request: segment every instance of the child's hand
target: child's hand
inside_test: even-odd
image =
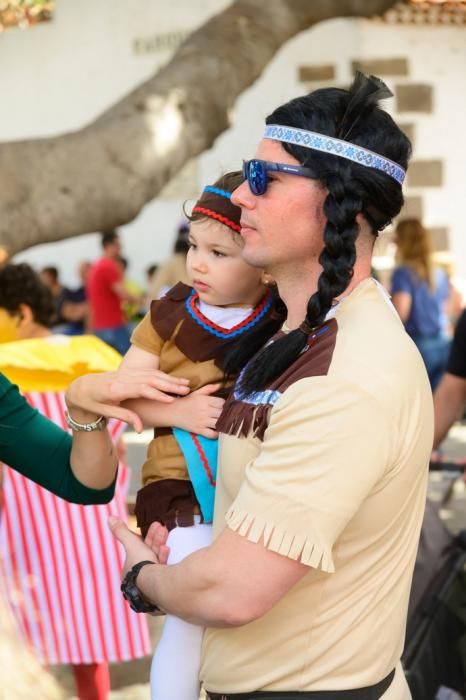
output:
[[[221,384],[209,384],[189,394],[189,395],[176,400],[172,407],[174,414],[174,426],[203,436],[207,438],[215,438],[219,435],[215,430],[216,423],[222,411],[225,400],[211,395],[220,389]]]
[[[154,552],[160,564],[167,564],[170,549],[166,544],[168,536],[168,531],[165,526],[158,522],[153,522],[150,526],[144,541],[147,546]]]

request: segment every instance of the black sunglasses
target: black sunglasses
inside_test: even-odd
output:
[[[262,195],[266,192],[268,183],[268,172],[280,172],[288,174],[306,177],[315,179],[315,174],[310,168],[302,166],[287,164],[283,164],[256,159],[247,161],[243,161],[243,169],[242,171],[244,179],[247,180],[249,186],[252,193],[257,196]]]

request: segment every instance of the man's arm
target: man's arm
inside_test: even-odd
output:
[[[296,383],[276,405],[257,457],[248,463],[240,489],[226,516],[228,524],[211,546],[195,553],[175,566],[144,566],[137,579],[137,585],[144,597],[171,613],[196,624],[211,626],[237,626],[246,624],[264,615],[284,597],[313,567],[331,574],[335,569],[331,550],[345,528],[384,473],[391,456],[391,426],[375,398],[336,379],[320,377]],[[152,550],[122,524],[111,522],[112,530],[127,550],[126,570],[142,560],[152,558]],[[250,515],[251,531],[242,531],[242,513]],[[371,425],[372,439],[367,440],[367,425]]]
[[[466,379],[446,372],[434,394],[434,411],[435,419],[434,448],[437,448],[446,436],[449,430],[462,411],[466,403]]]
[[[170,566],[157,565],[143,567],[137,578],[137,586],[145,598],[167,612],[194,624],[212,627],[232,627],[244,625],[264,615],[300,580],[309,572],[310,568],[300,562],[278,554],[268,549],[261,543],[253,543],[246,538],[226,528],[211,546],[197,551],[178,564]],[[142,560],[156,560],[153,551],[121,521],[112,520],[110,524],[112,531],[125,547],[127,552],[125,571]]]

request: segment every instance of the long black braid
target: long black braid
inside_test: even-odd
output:
[[[324,213],[327,219],[323,234],[324,246],[318,260],[322,268],[315,293],[308,300],[306,317],[300,328],[280,337],[262,349],[248,364],[241,377],[239,390],[246,394],[261,389],[287,369],[305,347],[310,330],[322,324],[335,299],[345,291],[351,281],[356,257],[356,240],[360,231],[356,220],[358,214],[363,214],[371,226],[374,236],[398,214],[403,203],[401,186],[385,173],[336,156],[314,151],[282,142],[283,148],[304,165],[313,169],[317,178],[328,191],[324,204]],[[410,142],[388,114],[378,107],[378,100],[392,95],[384,83],[373,76],[367,77],[358,73],[349,91],[336,88],[321,89],[283,105],[267,118],[266,123],[300,128],[347,140],[391,159],[406,169],[411,150]],[[241,351],[228,360],[233,371],[241,361]]]

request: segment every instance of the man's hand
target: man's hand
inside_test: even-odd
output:
[[[141,537],[130,530],[125,523],[114,516],[110,516],[108,520],[109,527],[112,533],[118,541],[122,544],[125,549],[126,557],[122,575],[122,579],[132,567],[139,562],[145,560],[152,561],[155,563],[160,563],[157,556],[151,548],[145,544]]]
[[[122,574],[122,579],[133,566],[141,561],[152,561],[157,564],[166,564],[168,559],[169,549],[165,544],[167,539],[168,533],[168,529],[159,523],[152,523],[145,543],[140,536],[130,530],[125,523],[114,516],[110,516],[108,520],[108,524],[112,533],[125,549],[126,556]],[[158,610],[148,614],[158,616],[165,613]]]
[[[173,426],[198,434],[211,439],[217,438],[218,434],[215,430],[216,423],[222,411],[225,400],[211,395],[221,388],[221,384],[209,384],[179,399],[172,405],[170,413]]]

